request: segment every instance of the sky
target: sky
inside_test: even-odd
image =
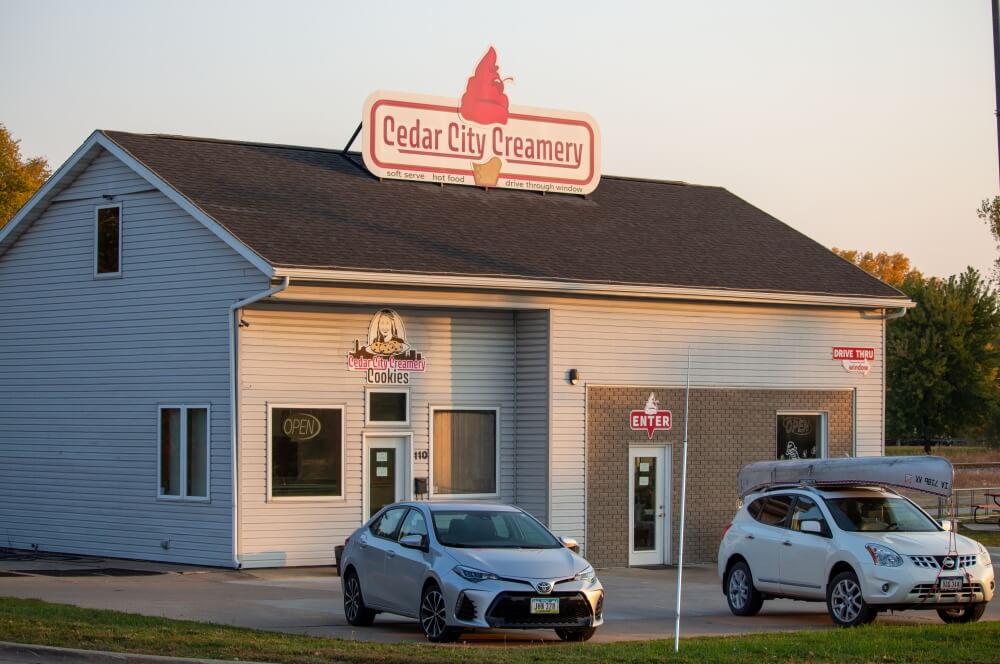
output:
[[[97,128],[342,148],[358,125],[365,96],[378,88],[458,98],[485,48],[495,45],[511,104],[583,111],[595,117],[602,131],[603,173],[721,185],[826,246],[905,253],[922,272],[943,277],[972,266],[986,273],[1000,252],[976,212],[981,200],[999,194],[990,0],[700,0],[648,2],[400,2],[157,0],[134,1],[0,0],[0,120],[21,142],[23,156],[44,156],[56,168]]]

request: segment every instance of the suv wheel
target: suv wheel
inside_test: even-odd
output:
[[[864,601],[860,584],[856,575],[853,571],[845,571],[836,575],[828,586],[827,597],[828,610],[831,617],[838,626],[845,627],[852,627],[870,623],[877,617],[878,612]]]
[[[366,607],[364,601],[359,579],[355,570],[350,570],[344,580],[344,591],[343,595],[345,616],[349,624],[353,626],[369,626],[373,624],[376,612]]]
[[[555,632],[561,640],[573,642],[580,642],[589,640],[593,636],[596,631],[595,627],[587,628],[555,628]]]
[[[980,603],[972,604],[967,607],[959,609],[945,609],[936,611],[944,623],[969,623],[978,621],[984,613],[988,603]]]
[[[424,634],[428,641],[436,643],[443,643],[455,641],[461,635],[461,629],[447,626],[446,616],[446,604],[443,593],[438,586],[432,584],[425,589],[421,598],[419,618]]]
[[[752,574],[748,565],[743,561],[739,561],[730,568],[726,578],[726,595],[729,607],[733,614],[739,616],[753,616],[759,612],[763,604],[764,599],[762,594],[754,587]]]

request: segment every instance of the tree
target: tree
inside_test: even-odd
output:
[[[48,178],[51,173],[46,160],[41,157],[23,160],[20,151],[20,140],[15,140],[4,125],[0,123],[0,229],[6,224]]]
[[[889,324],[887,331],[887,429],[891,437],[912,437],[961,436],[979,433],[989,423],[1000,404],[1000,389],[997,378],[1000,367],[1000,299],[975,269],[968,268],[965,273],[945,279],[926,279],[911,274],[900,288],[918,304],[907,315]]]
[[[984,199],[980,207],[977,211],[978,216],[986,223],[992,235],[997,246],[998,251],[1000,251],[1000,196],[997,196],[992,199]],[[996,281],[1000,281],[1000,258],[997,258],[994,262],[992,277]]]
[[[922,274],[912,267],[910,259],[903,254],[898,252],[890,254],[885,252],[874,253],[870,251],[862,253],[857,250],[847,250],[834,247],[832,251],[885,282],[897,288],[901,286],[908,277],[914,276],[918,277]]]

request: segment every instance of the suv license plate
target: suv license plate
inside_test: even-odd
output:
[[[943,577],[939,579],[940,591],[961,591],[965,580],[963,577]]]
[[[559,598],[531,598],[530,603],[530,614],[559,614]]]

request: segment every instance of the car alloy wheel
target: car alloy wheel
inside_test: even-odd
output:
[[[870,623],[877,617],[878,612],[865,602],[860,584],[856,575],[853,571],[845,571],[835,576],[829,588],[827,602],[831,618],[841,627],[852,627]]]
[[[835,585],[832,594],[832,608],[837,618],[843,623],[852,623],[857,619],[861,612],[863,602],[860,587],[851,579],[843,579]]]
[[[727,573],[724,587],[728,605],[733,614],[739,616],[754,616],[761,610],[765,596],[754,588],[752,572],[745,561],[739,560],[733,564]]]
[[[460,635],[461,629],[447,627],[445,599],[441,591],[435,584],[425,589],[420,606],[419,619],[426,638],[432,642],[439,643],[453,641]]]
[[[736,568],[730,575],[728,589],[729,599],[733,607],[742,610],[746,607],[749,597],[750,592],[748,579],[744,568]]]
[[[353,626],[369,626],[373,623],[376,612],[370,609],[365,605],[360,582],[356,573],[352,569],[344,579],[344,614],[348,623]]]

